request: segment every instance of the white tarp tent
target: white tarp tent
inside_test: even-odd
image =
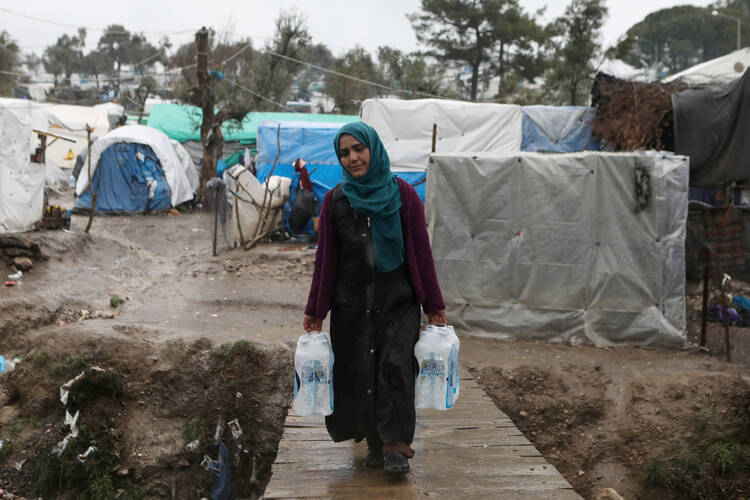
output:
[[[99,159],[103,151],[113,144],[120,142],[144,144],[150,147],[158,157],[167,182],[171,191],[171,202],[173,207],[192,199],[199,186],[198,174],[184,148],[178,143],[169,139],[167,135],[160,131],[144,125],[128,125],[116,129],[100,138],[92,145],[91,152],[92,177],[98,165]],[[80,196],[88,187],[88,174],[85,167],[78,178],[76,185],[76,194]]]
[[[428,172],[426,210],[435,261],[442,290],[453,322],[465,333],[504,339],[538,338],[556,342],[578,343],[588,341],[600,346],[620,344],[682,344],[685,338],[685,271],[684,244],[687,218],[689,165],[686,157],[653,153],[604,153],[585,152],[566,154],[434,154]],[[644,188],[646,207],[636,213],[635,174],[649,178],[650,188]]]
[[[40,105],[53,114],[62,122],[57,126],[50,128],[50,132],[56,132],[76,140],[75,144],[65,141],[56,141],[47,147],[46,158],[59,168],[73,169],[76,157],[80,151],[87,147],[87,138],[86,125],[93,127],[92,138],[104,136],[110,129],[110,124],[108,116],[108,108],[101,106],[84,106],[44,103]]]
[[[34,102],[11,99],[0,99],[0,233],[25,231],[31,229],[34,223],[42,218],[45,178],[45,169],[43,165],[31,162],[31,155],[36,147],[36,138],[32,131],[34,128],[41,129],[47,128],[53,119]]]
[[[690,85],[704,85],[718,83],[728,83],[742,76],[747,68],[750,66],[750,48],[742,48],[726,55],[699,64],[663,79],[662,82],[666,83],[674,81],[678,79]]]
[[[474,151],[493,152],[520,151],[522,140],[522,112],[520,106],[488,103],[473,103],[435,99],[406,100],[392,99],[367,99],[362,103],[361,116],[362,120],[376,129],[388,152],[393,170],[422,171],[426,169],[431,149],[433,124],[437,124],[436,152],[457,152]]]

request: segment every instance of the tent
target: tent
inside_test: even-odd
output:
[[[523,136],[521,150],[532,152],[555,152],[559,153],[589,150],[600,150],[599,144],[592,135],[592,121],[594,114],[594,110],[586,107],[564,106],[551,106],[535,105],[537,106],[523,106]]]
[[[199,186],[198,173],[192,164],[186,151],[175,141],[170,141],[166,135],[150,127],[139,125],[131,125],[118,128],[96,141],[92,147],[91,158],[93,186],[98,195],[96,209],[103,212],[116,213],[139,213],[147,211],[161,211],[190,200]],[[75,208],[90,209],[92,203],[88,179],[88,171],[85,166],[77,180]]]
[[[47,147],[46,158],[57,167],[72,170],[75,164],[75,158],[81,150],[87,148],[87,125],[93,128],[92,137],[101,137],[110,131],[110,125],[107,106],[85,106],[45,103],[41,103],[43,108],[56,116],[60,122],[59,125],[50,128],[50,132],[63,134],[76,140],[75,143],[60,141],[56,141]]]
[[[41,220],[44,196],[45,166],[30,161],[37,144],[33,129],[46,129],[54,119],[35,102],[12,99],[0,99],[0,233],[25,231],[31,229],[36,221]]]
[[[453,323],[467,334],[506,339],[536,338],[569,343],[591,342],[599,346],[622,344],[637,345],[681,345],[685,339],[685,241],[688,200],[688,158],[651,152],[623,153],[584,152],[563,154],[516,153],[434,153],[428,173],[426,213],[437,273]]]
[[[747,139],[750,129],[750,73],[746,72],[742,77],[730,83],[715,85],[700,89],[689,89],[671,96],[674,119],[675,152],[691,157],[691,174],[690,185],[707,188],[716,188],[735,181],[746,181],[750,176],[747,160],[750,155],[750,143]]]
[[[293,163],[298,158],[302,158],[311,177],[314,193],[321,202],[326,193],[341,181],[341,167],[334,151],[333,140],[342,123],[283,122],[273,121],[263,121],[258,128],[258,147],[257,170],[259,179],[264,180],[268,177],[279,149],[277,144],[281,143],[280,154],[272,174],[292,178],[292,192],[296,193],[299,174],[295,173]],[[351,121],[360,121],[355,116]],[[277,143],[277,128],[280,136]]]
[[[155,128],[163,132],[172,139],[179,141],[188,151],[193,159],[197,164],[202,156],[202,148],[200,140],[200,125],[202,118],[202,112],[200,108],[184,104],[156,103],[151,110],[148,119],[148,126]],[[343,123],[359,119],[355,116],[326,114],[294,113],[251,112],[243,119],[241,126],[237,126],[236,122],[224,122],[222,129],[225,140],[223,155],[225,158],[246,147],[251,149],[256,147],[258,125],[263,121],[271,120],[280,121],[293,121]]]
[[[428,161],[432,146],[433,124],[437,124],[436,151],[443,152],[482,151],[520,151],[522,140],[522,118],[521,107],[516,105],[490,104],[434,99],[401,100],[389,99],[368,99],[363,102],[361,112],[362,120],[376,129],[388,152],[392,170],[415,187],[420,197],[424,200]]]
[[[489,152],[520,151],[522,142],[522,114],[520,106],[513,105],[478,103],[433,99],[404,100],[394,99],[367,99],[362,103],[361,119],[376,129],[388,152],[393,170],[423,172],[427,169],[432,139],[433,124],[437,124],[436,152],[484,151]]]
[[[728,83],[742,76],[745,71],[750,65],[750,48],[746,47],[735,51],[726,55],[707,61],[701,63],[670,76],[663,79],[662,82],[666,83],[679,80],[691,86],[701,86],[711,84],[715,84]]]
[[[263,121],[258,127],[258,145],[257,174],[260,181],[265,181],[273,168],[273,175],[283,176],[292,179],[290,205],[294,203],[299,184],[299,174],[295,172],[293,164],[297,158],[302,158],[305,162],[313,184],[313,191],[320,203],[325,194],[341,181],[341,167],[336,156],[333,144],[334,137],[343,123],[286,122],[272,121]],[[358,121],[358,117],[350,117],[351,121]],[[311,222],[306,232],[312,232]]]

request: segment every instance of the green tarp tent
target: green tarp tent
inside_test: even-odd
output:
[[[167,136],[180,142],[193,141],[200,141],[200,124],[203,112],[198,107],[179,104],[160,103],[154,105],[148,119],[148,125],[164,132]],[[223,124],[224,137],[226,142],[237,142],[247,145],[255,145],[257,136],[257,129],[260,122],[265,120],[282,121],[295,121],[341,123],[347,123],[361,120],[358,116],[348,115],[274,112],[250,112],[243,121],[240,129],[234,121]]]

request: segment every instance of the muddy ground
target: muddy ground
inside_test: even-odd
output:
[[[218,458],[214,439],[217,423],[237,418],[244,432],[236,440],[226,428],[220,435],[230,450],[234,490],[239,499],[258,497],[266,486],[291,395],[292,348],[298,336],[315,250],[306,244],[265,244],[250,251],[230,250],[214,258],[211,254],[211,220],[207,214],[195,213],[171,216],[97,217],[89,237],[81,234],[86,220],[75,216],[71,233],[52,231],[31,233],[50,259],[36,264],[17,286],[0,289],[0,355],[24,358],[15,371],[0,376],[0,437],[11,445],[0,449],[0,487],[20,496],[53,498],[62,491],[85,498],[102,498],[102,492],[121,492],[119,498],[201,498],[217,477],[200,467],[205,455]],[[750,493],[750,453],[745,458],[750,430],[750,329],[732,329],[733,363],[723,361],[723,330],[712,324],[707,351],[689,347],[683,350],[574,347],[535,342],[503,342],[462,336],[461,360],[498,405],[586,499],[602,488],[611,486],[627,498],[742,498]],[[49,452],[70,430],[63,425],[66,411],[80,410],[79,433],[59,459]],[[67,407],[60,400],[59,386],[83,371],[86,377],[73,386]],[[98,448],[83,464],[75,457],[92,445]],[[689,303],[690,336],[695,338],[697,318]],[[684,462],[689,480],[676,481]],[[125,300],[113,308],[113,295]]]

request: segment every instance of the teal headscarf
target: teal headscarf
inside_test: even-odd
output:
[[[340,128],[334,140],[334,148],[340,162],[340,139],[342,135],[349,134],[370,149],[370,163],[366,175],[359,179],[354,178],[342,166],[342,190],[357,213],[369,216],[371,221],[371,230],[375,254],[375,270],[379,273],[387,272],[398,268],[404,261],[404,245],[399,211],[402,204],[397,178],[390,170],[390,161],[384,146],[375,129],[362,122],[348,123]]]

